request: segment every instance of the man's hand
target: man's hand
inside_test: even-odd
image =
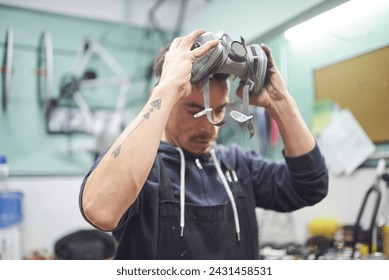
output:
[[[276,65],[273,57],[270,48],[264,44],[261,44],[261,48],[263,49],[266,54],[268,61],[266,77],[264,86],[262,90],[259,94],[251,96],[249,100],[250,105],[254,105],[264,107],[265,109],[269,109],[276,105],[275,103],[284,100],[289,94],[284,82],[283,78],[280,73]],[[237,90],[237,94],[241,99],[242,97],[244,82],[241,82]]]
[[[165,56],[163,67],[159,84],[163,84],[167,83],[175,85],[178,89],[179,94],[177,100],[182,97],[190,94],[192,90],[192,85],[190,81],[191,77],[191,72],[194,61],[198,58],[202,56],[210,50],[218,45],[219,41],[217,40],[208,41],[203,45],[192,50],[191,48],[197,38],[206,31],[198,29],[183,37],[175,38],[172,42],[168,51]]]

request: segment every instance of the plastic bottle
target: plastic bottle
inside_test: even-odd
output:
[[[9,260],[17,260],[22,258],[21,253],[21,241],[20,226],[22,219],[22,202],[23,194],[20,192],[10,190],[8,184],[8,179],[10,172],[6,157],[1,155],[0,156],[0,259]]]
[[[8,190],[7,181],[10,173],[9,168],[6,157],[2,155],[0,155],[0,191]]]

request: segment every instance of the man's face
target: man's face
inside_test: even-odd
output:
[[[164,140],[178,147],[180,147],[194,154],[199,155],[208,153],[211,147],[212,143],[216,140],[218,133],[220,127],[214,125],[208,121],[206,115],[198,118],[194,118],[194,115],[204,109],[204,105],[202,89],[202,84],[192,86],[192,94],[179,100],[172,110],[167,124],[165,129]],[[212,108],[213,122],[217,123],[224,119],[226,107],[228,103],[228,90],[227,82],[223,82],[211,80],[209,81],[210,93],[210,107]]]

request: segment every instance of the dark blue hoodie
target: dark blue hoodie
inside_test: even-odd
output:
[[[251,217],[253,234],[257,237],[257,226],[255,216],[256,207],[282,212],[289,212],[318,203],[328,194],[328,173],[324,159],[317,145],[310,153],[294,158],[285,157],[285,162],[277,163],[266,160],[253,151],[246,151],[236,145],[228,147],[214,143],[214,149],[220,165],[223,171],[234,170],[237,178],[248,198],[247,202]],[[128,210],[122,218],[117,229],[112,232],[118,243],[116,259],[155,259],[157,255],[159,206],[158,181],[158,172],[155,163],[146,182],[136,201]],[[210,154],[196,156],[184,151],[185,161],[185,202],[199,205],[215,205],[227,202],[229,198],[218,174]],[[179,151],[173,146],[162,141],[158,151],[158,156],[162,159],[173,186],[173,192],[178,202],[180,198],[180,175],[181,161]],[[81,197],[84,185],[90,173],[87,174],[81,188],[80,198]],[[102,157],[102,154],[90,171],[93,171]]]

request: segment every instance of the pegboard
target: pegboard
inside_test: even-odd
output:
[[[342,108],[348,108],[352,113],[370,138],[375,144],[389,142],[389,46],[384,47],[338,63],[318,69],[314,71],[315,87],[316,100],[326,99],[330,99],[335,102]]]

